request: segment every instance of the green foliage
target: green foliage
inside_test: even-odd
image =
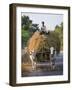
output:
[[[30,36],[30,34],[28,30],[26,30],[22,29],[21,35],[22,33],[21,37],[22,35],[22,47],[26,46],[28,40]]]
[[[29,18],[28,16],[22,16],[21,19],[22,23],[21,21],[22,28],[25,30],[28,30],[30,25],[32,22]]]
[[[29,29],[30,26],[32,22],[29,18],[29,17],[24,15],[24,16],[21,17],[21,28],[22,28],[21,32],[22,44],[22,49],[25,45],[26,46],[28,40],[30,36]]]
[[[30,29],[31,32],[36,32],[34,31],[39,30],[38,24],[32,24],[32,27]]]
[[[58,24],[55,28],[55,34],[56,32],[59,36],[61,44],[61,49],[63,49],[63,21],[60,25],[59,27]]]
[[[54,47],[56,50],[58,54],[60,51],[60,47],[61,45],[59,36],[56,32],[52,31],[54,32],[50,32],[50,34],[48,36],[48,47],[51,48],[49,47]]]
[[[63,21],[61,24],[61,31],[63,34]]]
[[[24,16],[21,17],[21,30],[22,28],[21,32],[22,42],[22,48],[27,45],[27,42],[28,40],[33,34],[36,30],[39,30],[38,24],[32,24],[32,19],[31,21],[29,17],[24,15]]]

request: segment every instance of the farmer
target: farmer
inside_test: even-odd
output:
[[[42,21],[41,32],[40,30],[41,34],[47,34],[49,32],[46,30],[46,26],[44,25],[44,21]]]

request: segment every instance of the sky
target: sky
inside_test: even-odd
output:
[[[46,29],[49,30],[54,30],[56,25],[60,25],[61,23],[62,21],[63,23],[63,15],[61,14],[57,14],[43,13],[27,13],[29,12],[25,13],[23,11],[22,16],[24,15],[29,16],[30,20],[32,20],[32,23],[37,24],[39,24],[39,27],[40,29],[42,24],[41,23],[43,20],[45,23]]]

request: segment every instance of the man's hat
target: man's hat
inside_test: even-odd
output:
[[[44,24],[44,21],[41,22]]]

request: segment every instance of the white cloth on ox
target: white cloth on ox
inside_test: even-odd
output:
[[[54,48],[55,47],[51,47],[50,50],[51,54],[53,54]]]

